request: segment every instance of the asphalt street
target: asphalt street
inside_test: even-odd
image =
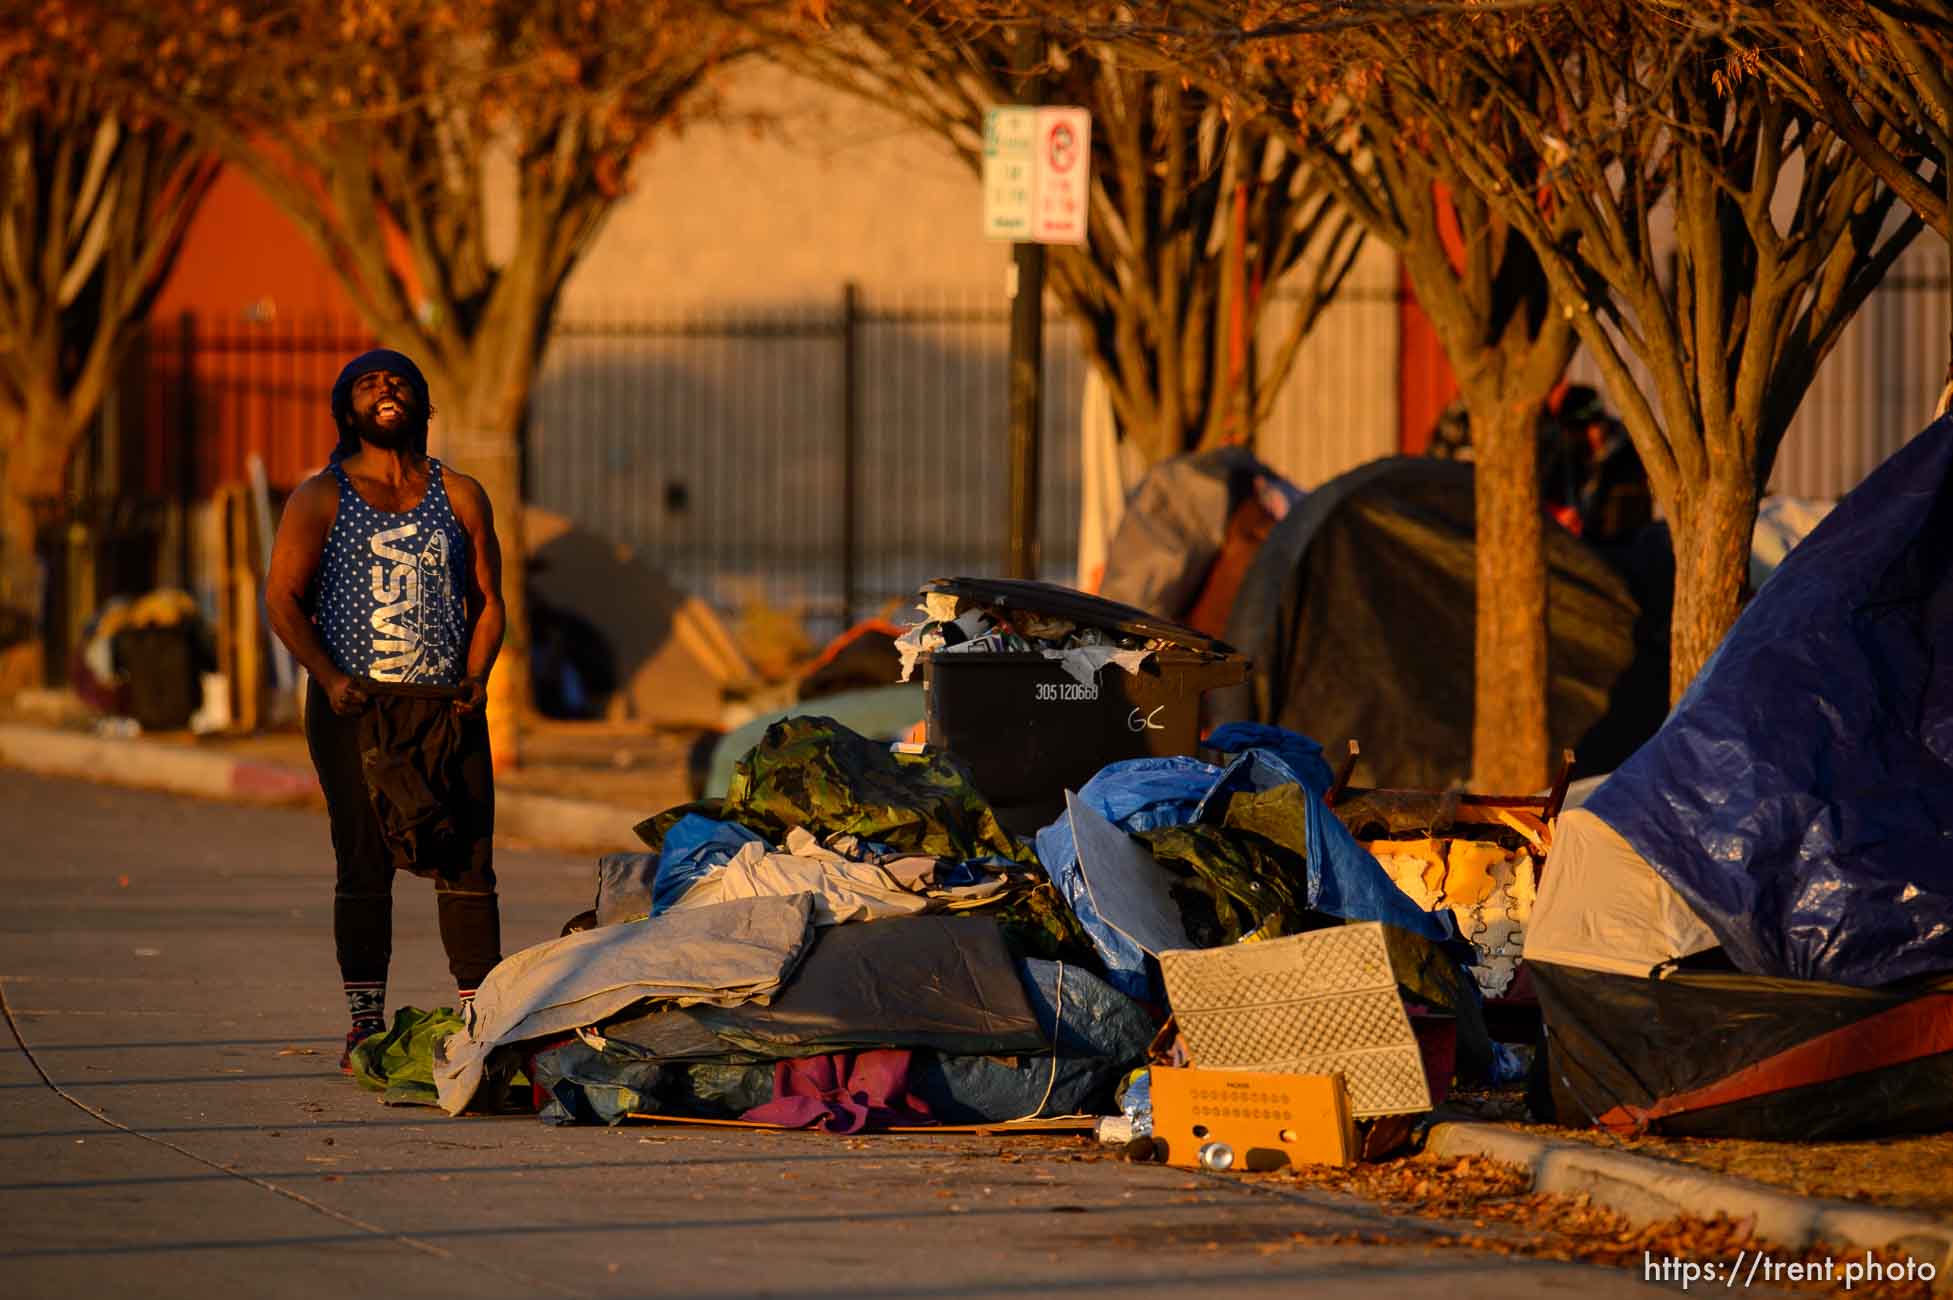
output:
[[[1108,1161],[1082,1139],[878,1138],[647,1127],[550,1129],[531,1118],[450,1119],[433,1110],[384,1107],[335,1069],[345,1018],[330,941],[332,879],[323,814],[202,802],[0,771],[0,994],[25,1049],[0,1027],[0,1295],[19,1299],[78,1295],[211,1296],[1032,1296],[1064,1291],[1110,1295],[1543,1296],[1578,1288],[1588,1300],[1646,1290],[1634,1275],[1419,1245],[1431,1227],[1392,1219],[1364,1202]],[[506,952],[553,936],[593,894],[593,863],[566,856],[505,850],[500,856]],[[396,890],[396,953],[389,1007],[452,1002],[427,883],[402,877]]]

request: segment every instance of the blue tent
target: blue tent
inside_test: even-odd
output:
[[[1953,418],[1942,418],[1900,450],[1842,501],[1765,583],[1658,734],[1604,783],[1585,805],[1619,832],[1709,925],[1738,969],[1750,973],[1870,987],[1953,970],[1953,534]]]

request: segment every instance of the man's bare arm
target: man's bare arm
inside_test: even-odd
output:
[[[489,497],[476,480],[450,471],[447,480],[449,496],[457,518],[470,539],[467,603],[469,639],[465,679],[477,689],[471,691],[470,707],[478,707],[485,699],[485,684],[502,645],[507,624],[502,592],[502,558]]]
[[[273,632],[324,689],[335,711],[348,712],[364,702],[364,695],[333,662],[313,622],[303,609],[303,599],[316,573],[336,512],[338,486],[323,474],[303,482],[286,503],[276,535],[265,588],[265,604]]]

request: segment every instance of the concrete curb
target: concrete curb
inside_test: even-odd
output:
[[[323,804],[313,771],[240,758],[233,755],[145,740],[98,737],[50,727],[0,723],[0,764],[47,776],[68,777],[234,802],[280,804]],[[501,789],[496,790],[497,836],[560,850],[615,850],[639,846],[631,830],[646,813],[611,805]]]
[[[1584,1195],[1638,1224],[1662,1221],[1685,1214],[1700,1217],[1724,1215],[1737,1220],[1753,1220],[1756,1236],[1790,1249],[1803,1249],[1820,1242],[1832,1247],[1881,1248],[1933,1266],[1942,1280],[1953,1263],[1953,1226],[1931,1216],[1843,1201],[1803,1197],[1746,1180],[1701,1170],[1673,1162],[1524,1134],[1491,1123],[1445,1122],[1432,1126],[1424,1150],[1443,1157],[1480,1156],[1529,1170],[1535,1192]]]

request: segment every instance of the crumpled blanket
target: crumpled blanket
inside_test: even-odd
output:
[[[742,898],[807,893],[815,897],[814,923],[823,926],[966,908],[992,900],[1012,885],[1010,878],[998,874],[973,885],[943,888],[932,885],[937,859],[913,856],[895,859],[885,865],[847,857],[819,844],[809,832],[797,827],[788,834],[784,852],[769,851],[763,842],[746,843],[721,867],[704,876],[659,910],[676,911]]]
[[[879,1049],[854,1053],[841,1053],[779,1061],[774,1066],[774,1099],[743,1113],[744,1120],[793,1128],[817,1127],[831,1133],[850,1134],[901,1126],[933,1125],[927,1105],[907,1092],[911,1054],[908,1050]]]
[[[499,1046],[559,1034],[599,1023],[637,1003],[737,1005],[749,1001],[766,1002],[793,972],[812,942],[814,899],[808,894],[747,899],[673,913],[625,925],[598,927],[539,944],[505,959],[482,981],[462,1030],[437,1045],[433,1071],[441,1106],[453,1115],[465,1109],[481,1085],[491,1052]]]

